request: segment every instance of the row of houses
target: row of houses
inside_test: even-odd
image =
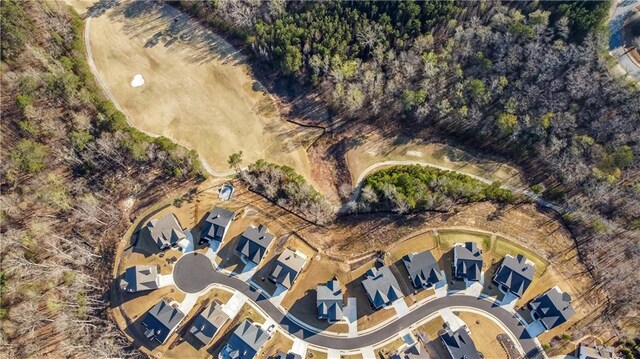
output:
[[[571,305],[571,295],[563,292],[556,286],[535,298],[528,304],[532,311],[533,319],[539,320],[547,331],[565,322],[575,313]],[[520,299],[532,283],[535,273],[535,265],[521,255],[514,256],[506,255],[492,279],[505,293],[510,293]],[[388,266],[372,267],[366,274],[361,284],[372,306],[376,310],[390,305],[404,296],[397,280]],[[437,287],[444,287],[446,283],[445,272],[441,269],[432,253],[428,251],[408,254],[402,260],[410,281],[416,290]],[[455,279],[470,282],[480,282],[483,276],[482,269],[483,265],[482,252],[474,242],[455,244],[453,251],[453,264],[452,273]],[[343,316],[344,301],[341,286],[337,279],[333,279],[316,287],[318,318],[331,322],[341,320]]]

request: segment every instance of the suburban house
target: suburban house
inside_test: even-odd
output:
[[[341,320],[343,316],[344,299],[340,283],[337,279],[332,279],[325,284],[320,285],[316,288],[317,298],[317,303],[318,319],[325,319],[329,322],[333,322]]]
[[[614,347],[604,345],[588,346],[581,343],[577,350],[577,355],[576,355],[578,359],[617,359],[620,357],[616,355]]]
[[[394,301],[403,297],[404,296],[396,279],[387,265],[379,268],[373,267],[366,274],[366,278],[362,282],[365,291],[374,309],[378,309],[392,303]]]
[[[444,280],[444,274],[440,269],[436,260],[430,251],[427,250],[420,253],[412,253],[403,257],[403,262],[413,286],[418,289],[423,288],[428,288],[441,281]]]
[[[468,281],[480,281],[482,278],[482,265],[483,267],[482,251],[478,247],[476,242],[467,242],[463,244],[457,243],[454,247],[454,266],[453,274],[456,279]]]
[[[126,269],[124,277],[120,282],[120,287],[123,291],[132,292],[151,290],[158,288],[158,275],[156,266],[137,265]]]
[[[141,323],[146,329],[144,333],[147,338],[155,340],[162,344],[165,343],[170,334],[176,329],[185,316],[186,315],[176,308],[173,308],[167,301],[163,299],[148,311]]]
[[[192,327],[189,329],[189,333],[196,339],[205,346],[210,343],[215,335],[227,321],[229,317],[222,309],[220,304],[214,301],[210,304],[194,319]]]
[[[256,264],[259,264],[263,257],[268,251],[270,245],[274,238],[274,235],[270,233],[265,225],[261,224],[258,227],[250,226],[244,231],[235,249],[243,258]]]
[[[177,218],[172,212],[158,219],[153,219],[149,221],[145,227],[149,234],[160,250],[165,250],[171,247],[175,247],[179,241],[187,238]]]
[[[290,353],[278,352],[277,354],[271,357],[271,358],[276,359],[302,359],[302,356],[296,353],[288,352]]]
[[[279,255],[276,261],[276,266],[269,276],[269,280],[286,288],[290,289],[298,275],[303,268],[306,262],[306,257],[301,253],[295,252],[287,248]]]
[[[519,254],[515,257],[507,254],[504,258],[493,279],[495,283],[501,286],[505,290],[520,298],[530,285],[533,279],[535,272],[535,265],[529,261],[522,255]]]
[[[245,319],[236,329],[232,334],[227,343],[220,354],[220,358],[225,359],[250,359],[256,357],[256,355],[269,338],[268,333],[247,319]]]
[[[229,227],[234,217],[234,213],[226,209],[219,207],[214,207],[206,218],[199,243],[201,244],[206,242],[215,241],[222,243]]]
[[[439,336],[452,359],[481,359],[481,358],[474,344],[469,335],[467,327],[464,326],[454,331],[449,328]]]
[[[415,342],[402,350],[395,353],[389,359],[433,359],[426,350],[421,342]]]
[[[532,315],[535,320],[540,320],[545,329],[549,330],[566,322],[575,312],[571,305],[571,296],[567,293],[563,293],[557,285],[532,300],[529,305],[532,311]]]

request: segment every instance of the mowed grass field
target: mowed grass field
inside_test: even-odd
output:
[[[198,152],[211,172],[223,173],[229,171],[227,160],[230,154],[243,150],[245,165],[261,158],[292,167],[309,179],[309,163],[304,146],[319,135],[320,130],[303,128],[284,121],[280,116],[275,102],[253,78],[246,60],[232,45],[172,7],[148,2],[123,2],[90,19],[89,30],[90,47],[98,73],[134,126],[150,134],[162,135]],[[142,87],[132,87],[131,82],[136,74],[142,75],[145,81]]]
[[[386,138],[376,134],[369,134],[360,140],[359,144],[350,149],[346,154],[346,158],[353,184],[367,168],[375,163],[387,161],[416,161],[430,163],[468,174],[475,175],[491,180],[518,187],[526,185],[518,169],[510,165],[478,157],[454,147],[441,143],[431,143],[406,137]]]

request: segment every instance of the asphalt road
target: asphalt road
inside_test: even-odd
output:
[[[384,327],[360,336],[350,338],[344,337],[328,336],[310,331],[299,326],[265,297],[255,290],[247,283],[235,277],[231,277],[214,269],[209,259],[201,254],[186,254],[176,264],[174,270],[174,280],[179,289],[191,292],[197,292],[214,283],[218,283],[232,288],[244,294],[291,334],[312,344],[323,347],[340,350],[356,349],[376,344],[398,333],[402,330],[409,327],[423,318],[438,310],[450,307],[469,307],[489,313],[503,323],[518,339],[528,358],[536,358],[541,357],[535,342],[529,335],[524,326],[513,314],[489,301],[470,296],[460,295],[449,296],[433,300],[423,305],[401,318],[394,320]]]

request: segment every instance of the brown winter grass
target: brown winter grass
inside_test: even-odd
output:
[[[391,354],[398,350],[404,343],[403,339],[399,337],[394,340],[382,346],[375,349],[376,357],[376,358],[380,358],[382,357],[386,358],[391,356]]]
[[[100,16],[91,19],[89,36],[94,60],[98,71],[134,126],[146,132],[165,136],[198,152],[211,169],[216,172],[225,172],[229,170],[227,162],[229,155],[242,150],[245,164],[264,158],[273,162],[290,166],[308,178],[310,172],[305,147],[319,132],[288,123],[279,116],[277,105],[268,94],[254,88],[256,84],[246,60],[232,45],[170,6],[136,2],[124,2]],[[136,74],[141,74],[145,80],[144,86],[134,88],[129,84]]]
[[[287,353],[291,349],[293,345],[293,341],[287,337],[278,330],[273,335],[267,342],[263,347],[260,352],[258,357],[263,358],[270,358],[276,354],[280,351]]]
[[[473,313],[461,312],[456,315],[465,322],[470,331],[470,335],[478,351],[484,354],[484,358],[501,359],[503,358],[508,359],[507,354],[497,339],[497,335],[505,332],[500,327],[484,316]]]
[[[426,143],[417,139],[403,138],[386,138],[378,134],[369,134],[361,139],[361,143],[348,151],[346,155],[347,164],[351,175],[352,184],[354,183],[367,167],[379,162],[394,160],[405,161],[417,161],[429,163],[441,166],[464,173],[480,176],[493,181],[498,181],[515,186],[520,186],[524,184],[521,174],[516,168],[503,163],[477,157],[454,147],[440,143]]]

